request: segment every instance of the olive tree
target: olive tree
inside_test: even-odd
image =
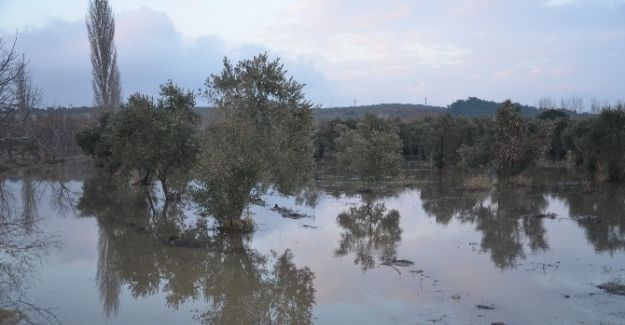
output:
[[[358,123],[356,128],[352,129],[345,127],[341,128],[339,137],[336,139],[337,157],[339,164],[349,171],[352,172],[365,179],[379,179],[385,176],[395,176],[399,174],[402,160],[402,142],[399,136],[399,129],[393,122],[379,118],[372,114],[366,114]]]
[[[618,181],[625,180],[625,107],[621,106],[613,107],[605,106],[597,118],[577,121],[565,130],[562,135],[563,141],[568,150],[577,157],[578,163],[583,163],[588,171],[595,173],[598,179],[606,179]]]
[[[233,65],[225,58],[222,73],[208,77],[206,84],[205,96],[216,108],[216,121],[205,132],[202,142],[202,151],[197,170],[199,187],[195,196],[207,212],[216,218],[222,228],[241,228],[241,213],[272,184],[281,192],[290,192],[300,183],[306,180],[312,163],[312,129],[311,104],[305,99],[303,91],[304,85],[287,76],[287,72],[279,59],[270,60],[265,53]]]
[[[517,174],[529,167],[542,157],[549,148],[549,142],[553,128],[553,124],[548,121],[530,121],[524,118],[520,114],[520,107],[507,99],[498,110],[496,114],[496,118],[494,151],[494,164],[497,171],[500,175],[512,175]]]
[[[193,92],[183,90],[170,81],[161,86],[160,99],[156,102],[150,97],[138,93],[130,96],[127,103],[118,111],[111,112],[102,116],[99,125],[80,131],[76,139],[84,152],[93,156],[103,166],[122,175],[136,175],[141,185],[150,185],[155,180],[159,181],[165,195],[169,198],[173,195],[170,184],[174,180],[187,180],[183,177],[194,166],[199,148],[197,133],[198,116],[192,109],[195,105],[195,96]]]

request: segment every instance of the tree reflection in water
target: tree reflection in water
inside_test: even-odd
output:
[[[532,252],[545,251],[549,248],[545,235],[546,231],[543,224],[542,214],[547,206],[544,189],[536,188],[513,188],[509,187],[495,188],[491,191],[485,192],[469,192],[461,190],[462,175],[452,173],[447,175],[433,175],[431,179],[422,183],[419,187],[423,207],[427,214],[435,217],[438,223],[446,225],[454,218],[463,223],[472,223],[482,234],[481,251],[489,253],[494,264],[498,267],[503,269],[515,267],[518,261],[526,257],[525,246]]]
[[[180,206],[166,203],[159,206],[153,192],[129,189],[113,180],[95,179],[84,184],[84,194],[78,206],[84,216],[96,217],[100,230],[98,268],[96,278],[105,314],[109,316],[115,315],[119,307],[119,297],[123,287],[127,287],[134,298],[146,297],[165,292],[167,307],[177,309],[184,303],[205,300],[209,305],[206,311],[197,313],[193,318],[202,323],[226,323],[231,324],[266,323],[292,323],[303,324],[312,323],[312,309],[315,303],[314,274],[308,267],[298,268],[292,261],[293,257],[291,252],[263,254],[250,248],[251,234],[220,234],[209,230],[203,218],[190,224],[188,218],[184,218]]]
[[[563,200],[568,204],[570,217],[576,221],[580,227],[584,229],[588,240],[598,252],[607,252],[611,254],[620,251],[625,251],[625,186],[622,184],[604,184],[590,193],[586,193],[580,188],[573,192],[557,194]]]
[[[394,210],[388,211],[383,203],[374,204],[369,202],[360,207],[353,207],[337,216],[337,224],[345,230],[341,235],[339,247],[335,252],[336,256],[344,256],[348,254],[355,254],[354,263],[360,265],[362,270],[366,271],[376,266],[376,261],[374,256],[378,254],[378,258],[382,264],[392,264],[396,259],[397,247],[401,239],[402,230],[399,226],[400,215],[398,211]]]
[[[9,185],[7,180],[3,178],[0,181],[0,323],[35,323],[40,322],[55,323],[59,322],[49,309],[38,307],[30,302],[27,292],[31,285],[49,250],[59,245],[56,239],[43,233],[40,223],[43,219],[37,215],[37,204],[36,187],[32,179],[28,178],[13,184],[20,184],[19,190]],[[20,195],[23,206],[16,206],[16,195]]]

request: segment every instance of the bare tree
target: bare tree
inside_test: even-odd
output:
[[[90,45],[91,52],[90,57],[92,65],[92,73],[93,79],[92,83],[94,92],[94,104],[98,107],[104,109],[110,109],[119,107],[121,100],[121,91],[120,76],[117,64],[117,52],[114,42],[115,26],[115,22],[112,9],[107,0],[92,0],[89,6],[86,23]]]
[[[539,99],[538,105],[540,109],[548,110],[550,109],[554,109],[556,108],[556,104],[551,98],[547,97],[543,97]]]
[[[0,38],[0,141],[4,141],[10,136],[11,132],[15,127],[14,122],[15,115],[17,114],[15,95],[15,82],[22,66],[17,64],[18,58],[15,48],[17,37],[13,43],[7,44],[4,40]]]
[[[570,109],[571,109],[579,113],[580,113],[584,112],[585,108],[584,102],[583,98],[576,96],[571,96],[570,101],[571,106]]]
[[[31,110],[32,110],[41,103],[42,95],[41,90],[33,86],[29,70],[27,68],[27,63],[23,54],[21,59],[17,64],[16,68],[17,72],[15,80],[15,95],[14,93],[16,108],[21,116],[27,117]]]

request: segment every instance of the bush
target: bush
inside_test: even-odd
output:
[[[601,179],[606,179],[618,181],[625,181],[625,112],[623,107],[618,107],[614,109],[609,107],[604,109],[598,117],[593,119],[579,121],[571,125],[563,131],[562,138],[565,148],[573,154],[577,163],[584,166],[589,171],[594,173]]]
[[[202,137],[201,156],[196,170],[198,177],[195,198],[206,211],[217,220],[221,228],[236,230],[246,223],[240,218],[243,211],[253,202],[257,202],[271,183],[280,193],[292,193],[298,184],[306,181],[312,166],[312,127],[311,104],[305,100],[301,84],[286,76],[286,71],[278,59],[270,61],[265,53],[252,59],[241,61],[234,67],[226,58],[223,71],[217,75],[212,75],[207,79],[205,95],[216,107],[216,120]]]
[[[178,179],[194,166],[199,147],[197,137],[198,115],[191,110],[195,105],[193,92],[186,92],[169,81],[161,87],[161,97],[156,104],[150,97],[138,93],[131,96],[126,104],[120,110],[103,114],[98,125],[82,130],[77,134],[76,139],[83,152],[92,156],[100,166],[105,166],[124,175],[133,174],[137,175],[142,185],[149,185],[155,180],[159,180],[166,196],[170,198],[171,192],[170,182],[174,179]]]
[[[549,147],[548,142],[550,140],[553,128],[551,123],[546,122],[530,121],[520,116],[520,106],[508,100],[502,104],[496,115],[496,125],[494,149],[494,164],[497,171],[500,175],[507,176],[515,175],[526,169],[535,163],[546,151]]]
[[[393,122],[379,118],[371,114],[367,114],[358,123],[355,129],[350,129],[346,127],[341,128],[339,137],[336,139],[337,157],[339,164],[349,171],[365,179],[375,180],[380,179],[385,176],[398,176],[400,169],[402,160],[401,151],[403,146],[398,134],[398,128]]]

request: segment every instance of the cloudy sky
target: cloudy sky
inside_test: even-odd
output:
[[[125,96],[137,91],[155,95],[159,84],[170,78],[187,88],[199,89],[208,75],[219,72],[224,55],[236,61],[262,52],[281,57],[290,74],[307,85],[306,92],[311,100],[324,107],[341,105],[389,102],[422,103],[427,96],[429,103],[445,106],[457,99],[472,96],[495,100],[509,98],[527,104],[536,104],[539,98],[547,96],[557,99],[573,96],[613,101],[625,98],[625,0],[263,0],[110,0],[116,16],[119,63]],[[84,21],[88,0],[0,0],[0,36],[11,40],[19,32],[17,48],[30,59],[34,82],[43,90],[46,105],[90,105],[92,101],[87,39]]]

